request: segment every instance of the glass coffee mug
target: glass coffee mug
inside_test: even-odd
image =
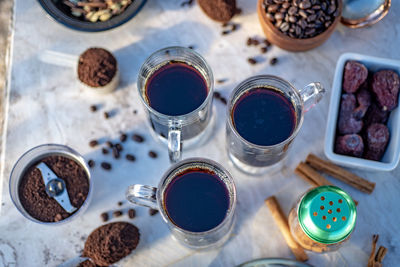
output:
[[[182,146],[189,146],[197,143],[204,138],[204,134],[207,134],[206,128],[210,123],[212,117],[213,75],[210,68],[202,56],[191,49],[183,47],[169,47],[160,50],[151,55],[144,63],[140,70],[137,85],[142,102],[147,112],[149,123],[152,129],[152,133],[156,135],[159,140],[168,145],[169,155],[171,163],[181,160]]]
[[[157,188],[144,185],[133,185],[128,187],[126,194],[126,198],[131,202],[135,204],[159,210],[163,219],[167,224],[175,239],[176,239],[186,246],[193,249],[202,249],[218,247],[227,241],[234,226],[234,215],[236,204],[236,188],[232,177],[222,166],[215,162],[207,159],[197,158],[193,158],[182,161],[171,167],[164,175]]]
[[[226,129],[226,144],[229,157],[235,166],[246,173],[253,174],[261,174],[273,170],[279,170],[292,142],[297,135],[302,125],[305,113],[320,101],[325,91],[320,83],[312,83],[308,85],[301,90],[297,90],[295,87],[285,80],[275,76],[265,75],[261,75],[247,79],[237,86],[231,94],[228,106],[228,117]]]

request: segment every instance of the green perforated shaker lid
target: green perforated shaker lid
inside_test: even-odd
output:
[[[299,223],[304,232],[312,239],[320,243],[329,244],[337,243],[345,239],[350,235],[354,228],[356,220],[356,207],[354,202],[348,194],[339,188],[334,186],[320,186],[308,192],[302,199],[299,205],[298,211]]]

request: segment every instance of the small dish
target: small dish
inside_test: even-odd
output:
[[[344,67],[347,61],[352,60],[358,61],[366,66],[368,70],[373,72],[384,69],[390,69],[400,73],[400,61],[396,60],[375,57],[353,53],[346,53],[341,55],[337,63],[334,77],[330,102],[329,113],[325,137],[325,153],[328,159],[342,166],[353,167],[365,170],[378,171],[393,171],[397,166],[400,159],[400,108],[398,107],[391,112],[387,125],[390,132],[390,140],[384,155],[381,161],[375,161],[349,156],[341,155],[334,152],[334,147],[336,135],[337,120],[339,112],[342,89]]]
[[[38,0],[43,9],[54,19],[58,22],[69,28],[80,31],[91,32],[97,32],[109,30],[113,28],[117,27],[125,23],[131,19],[139,12],[146,2],[146,0],[135,0],[128,6],[124,12],[117,16],[115,16],[110,19],[106,21],[102,21],[94,22],[85,21],[70,14],[68,7],[63,4],[61,0]]]
[[[292,38],[286,35],[277,29],[268,19],[265,11],[263,5],[264,0],[258,0],[257,9],[258,17],[262,28],[269,42],[283,49],[294,52],[297,52],[309,50],[321,45],[323,43],[329,38],[336,28],[337,25],[340,21],[342,10],[343,5],[342,0],[338,0],[338,4],[339,14],[332,23],[325,31],[320,34],[316,36],[311,38],[301,39]]]

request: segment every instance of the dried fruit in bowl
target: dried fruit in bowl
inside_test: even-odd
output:
[[[358,91],[356,96],[358,104],[359,105],[353,112],[354,117],[360,120],[364,117],[368,109],[371,104],[371,94],[366,87],[364,87]]]
[[[346,155],[358,157],[362,157],[364,150],[364,144],[363,140],[360,135],[356,134],[348,134],[350,135],[341,136],[337,137],[335,147],[335,151],[336,153]]]
[[[343,83],[343,90],[347,93],[355,93],[360,87],[367,79],[368,75],[368,71],[366,67],[362,64],[355,61],[348,61],[345,66],[344,72]]]
[[[373,75],[372,88],[375,95],[380,106],[385,110],[391,111],[398,106],[398,99],[399,93],[400,81],[399,77],[397,73],[391,70],[382,70],[377,72]]]
[[[362,130],[363,126],[363,122],[356,117],[354,112],[356,107],[356,98],[354,94],[343,94],[341,100],[341,106],[339,115],[338,126],[338,130],[340,134],[354,134],[358,133]]]
[[[377,105],[376,103],[372,103],[368,109],[367,113],[364,119],[364,122],[366,126],[368,126],[374,123],[380,123],[385,124],[387,121],[389,116],[389,112],[386,110],[384,110]]]
[[[390,135],[389,131],[386,125],[379,123],[374,123],[367,128],[366,135],[367,150],[365,156],[367,159],[376,160],[380,160],[382,157],[386,149],[387,145],[389,141]]]

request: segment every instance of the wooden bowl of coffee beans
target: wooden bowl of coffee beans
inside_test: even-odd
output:
[[[333,32],[340,20],[342,9],[342,0],[258,0],[258,16],[263,30],[268,40],[273,44],[283,49],[296,52],[309,50],[318,46],[325,42]]]

